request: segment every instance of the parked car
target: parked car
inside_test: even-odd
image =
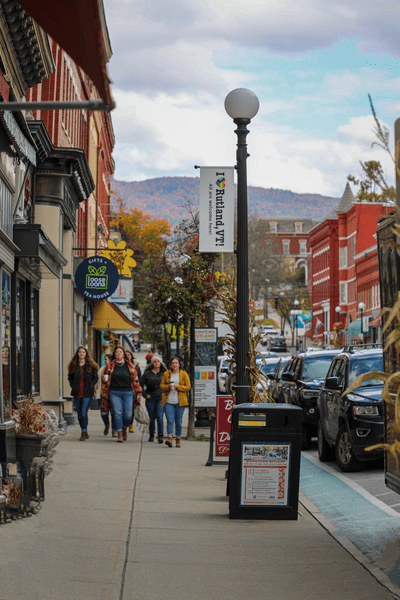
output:
[[[271,351],[280,352],[286,352],[287,348],[286,341],[284,336],[274,336],[270,341],[269,348]]]
[[[265,359],[265,363],[261,362],[258,367],[263,374],[269,377],[269,376],[274,374],[277,365],[280,360],[276,354],[275,357],[267,358]],[[257,384],[257,388],[262,398],[267,402],[267,398],[265,396],[263,388],[261,384]],[[269,394],[269,387],[268,382],[265,385],[265,386]]]
[[[230,365],[230,357],[226,355],[218,357],[217,378],[217,385],[219,394],[228,394],[227,387],[227,382],[226,380]]]
[[[278,329],[273,329],[266,330],[262,332],[261,337],[261,343],[263,346],[267,346],[271,343],[272,339],[278,336],[281,336],[281,331]]]
[[[277,386],[281,375],[287,363],[290,359],[290,357],[280,357],[273,372],[268,374],[268,382],[267,386],[268,392],[275,402],[281,402],[276,392]]]
[[[342,352],[333,360],[319,394],[318,401],[318,454],[321,461],[335,460],[341,470],[345,472],[361,470],[367,461],[374,460],[383,456],[383,450],[378,449],[370,452],[365,451],[366,447],[384,442],[384,404],[381,396],[383,384],[381,380],[371,379],[364,382],[359,388],[343,395],[344,391],[352,384],[359,375],[373,371],[383,371],[383,354],[381,349],[365,350],[359,350],[355,347]]]
[[[256,363],[261,363],[263,362],[263,358],[265,359],[274,357],[274,358],[278,356],[276,352],[270,351],[257,351],[256,358]]]
[[[280,387],[281,397],[285,403],[300,406],[303,410],[303,426],[302,449],[308,449],[311,444],[311,438],[317,435],[318,414],[317,409],[317,401],[320,388],[325,378],[333,359],[341,350],[326,350],[321,352],[302,353],[292,359],[286,366],[282,374]]]

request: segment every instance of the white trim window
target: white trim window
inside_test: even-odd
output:
[[[290,242],[288,240],[284,240],[283,243],[283,254],[286,255],[290,254],[289,249],[290,251]]]
[[[339,302],[342,306],[342,304],[347,304],[347,282],[340,282],[339,285]]]
[[[347,268],[347,246],[340,246],[339,249],[339,269],[342,269]]]
[[[305,255],[306,253],[306,241],[304,240],[300,240],[299,244],[300,246],[300,253],[301,255]]]

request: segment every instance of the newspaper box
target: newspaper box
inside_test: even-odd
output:
[[[237,519],[297,520],[302,427],[302,409],[296,406],[284,404],[260,404],[241,404],[233,407],[228,479],[229,495],[229,517]]]

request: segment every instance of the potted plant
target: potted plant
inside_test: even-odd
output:
[[[45,438],[46,424],[46,416],[42,407],[31,398],[23,402],[17,402],[17,409],[13,409],[13,418],[16,423],[16,439],[17,461],[21,463],[28,472],[34,458],[40,456],[42,443]]]
[[[13,519],[17,518],[20,510],[21,504],[21,490],[19,486],[9,478],[4,478],[2,485],[2,495],[4,495],[6,499],[6,510]]]

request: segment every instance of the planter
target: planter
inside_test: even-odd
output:
[[[46,437],[42,435],[30,435],[16,434],[16,447],[17,461],[22,464],[25,469],[29,471],[33,460],[35,457],[39,457],[41,453],[42,442]]]

